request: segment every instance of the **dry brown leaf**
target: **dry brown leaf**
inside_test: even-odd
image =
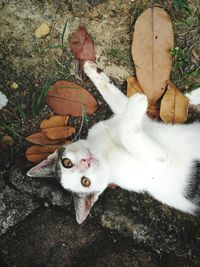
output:
[[[187,119],[188,113],[189,99],[181,93],[177,87],[170,81],[168,83],[167,90],[163,98],[162,98],[160,110],[160,116],[162,120],[166,123],[181,123],[186,121]]]
[[[142,89],[139,84],[136,77],[131,77],[127,78],[127,96],[130,97],[130,96],[135,94],[136,93],[145,93],[142,90]]]
[[[78,85],[77,84],[68,82],[63,80],[58,80],[55,84],[51,86],[52,89],[48,91],[48,93],[46,97],[46,101],[49,107],[56,113],[60,115],[66,115],[79,116],[83,115],[84,110],[87,114],[91,114],[96,111],[97,107],[97,103],[94,97],[85,89]]]
[[[79,60],[79,65],[81,70],[83,70],[83,66],[86,61],[95,61],[96,57],[95,58],[94,46],[92,41],[89,35],[84,27],[82,26],[73,34],[70,40],[70,46],[75,57],[75,58]]]
[[[67,125],[67,124],[69,117],[70,116],[62,116],[56,115],[58,116],[53,116],[48,119],[44,119],[40,124],[40,129],[50,128],[59,127]]]
[[[38,132],[36,133],[35,133],[25,138],[26,140],[35,144],[46,145],[65,144],[66,142],[67,141],[62,139],[56,140],[52,140],[47,138],[45,134],[42,132]]]
[[[32,162],[37,163],[41,162],[43,160],[49,155],[54,152],[54,151],[60,147],[61,146],[32,146],[28,148],[25,153],[27,159]]]
[[[66,127],[62,127],[48,128],[42,129],[42,131],[46,136],[48,139],[55,140],[62,139],[66,138],[70,136],[74,133],[75,133],[75,129],[74,127],[64,126]]]
[[[135,24],[132,48],[132,54],[136,69],[136,75],[139,83],[142,89],[152,103],[155,103],[163,94],[165,90],[170,73],[172,64],[172,57],[170,52],[174,45],[174,41],[172,25],[170,18],[166,12],[163,9],[156,7],[152,8],[149,8],[142,13],[137,20]]]

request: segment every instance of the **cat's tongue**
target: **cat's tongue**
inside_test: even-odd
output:
[[[97,200],[100,193],[93,193],[89,195],[84,194],[80,193],[82,194],[74,194],[74,202],[76,217],[77,222],[80,224],[85,220],[90,212],[91,209],[94,204]]]

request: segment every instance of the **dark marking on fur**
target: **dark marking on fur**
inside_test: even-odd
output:
[[[100,73],[104,71],[98,67],[97,68],[97,72]]]
[[[55,169],[56,181],[57,179],[60,183],[61,177],[61,167],[60,162],[62,159],[63,154],[65,150],[65,149],[66,148],[62,147],[57,150],[58,158],[57,162],[55,164]]]
[[[66,148],[62,147],[57,150],[58,158],[60,161],[62,158],[62,156],[65,150],[65,149]]]
[[[57,179],[60,183],[61,177],[61,170],[60,161],[58,161],[55,165],[55,173],[56,181]]]
[[[200,161],[195,160],[192,164],[190,178],[188,186],[186,190],[186,198],[187,198],[193,202],[197,204],[199,204],[200,202]]]

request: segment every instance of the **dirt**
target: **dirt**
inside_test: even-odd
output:
[[[98,66],[105,71],[124,92],[126,91],[126,78],[135,74],[134,66],[131,56],[132,33],[135,20],[142,11],[151,6],[151,1],[140,0],[136,1],[120,0],[62,0],[48,1],[26,0],[2,0],[0,4],[0,89],[9,99],[8,105],[0,111],[0,137],[8,133],[14,140],[14,144],[6,150],[1,151],[0,170],[0,185],[10,193],[10,199],[24,196],[29,199],[29,195],[21,193],[21,189],[8,179],[12,166],[22,164],[26,170],[31,166],[24,157],[24,152],[30,144],[24,140],[25,136],[37,131],[40,121],[53,113],[43,102],[37,110],[33,110],[33,101],[39,97],[42,90],[57,80],[62,79],[75,82],[86,88],[94,95],[98,102],[99,108],[97,112],[89,117],[89,124],[83,126],[80,137],[85,137],[89,127],[98,121],[108,118],[112,113],[92,84],[88,81],[83,81],[78,69],[78,64],[72,55],[69,45],[69,37],[80,25],[84,25],[94,41]],[[192,260],[189,256],[157,251],[152,247],[138,245],[138,243],[118,232],[105,229],[96,217],[83,225],[76,224],[73,213],[51,205],[46,209],[43,202],[39,209],[36,203],[34,210],[20,215],[21,219],[16,226],[11,227],[5,234],[0,237],[0,253],[2,260],[1,266],[39,266],[151,266],[200,266],[200,260]],[[200,6],[198,1],[189,1],[190,13],[185,9],[176,9],[173,3],[179,1],[153,1],[155,5],[161,6],[168,12],[172,19],[174,27],[176,45],[183,52],[174,64],[172,72],[172,79],[183,92],[200,84],[199,69],[200,44],[199,39],[200,30],[199,23]],[[38,40],[35,36],[35,30],[44,22],[50,26],[50,34],[44,38]],[[69,123],[79,129],[81,118],[71,118]],[[11,87],[14,82],[19,86],[15,89]],[[67,25],[64,35],[62,30]],[[30,203],[35,202],[30,198]]]

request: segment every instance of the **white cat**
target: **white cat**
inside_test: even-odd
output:
[[[195,123],[184,125],[167,125],[153,121],[146,116],[147,106],[147,99],[145,95],[141,94],[137,94],[129,98],[125,96],[93,62],[86,62],[84,68],[86,73],[95,85],[114,113],[114,116],[107,120],[98,123],[91,128],[89,132],[86,140],[80,140],[71,144],[64,146],[52,154],[45,160],[30,170],[27,174],[32,177],[48,177],[55,176],[59,177],[61,185],[66,189],[75,193],[75,206],[77,222],[81,223],[85,220],[92,206],[99,196],[109,184],[113,183],[127,190],[138,192],[146,192],[158,200],[170,206],[185,212],[194,213],[198,208],[198,201],[200,197],[200,123]],[[198,96],[200,98],[200,92]]]

